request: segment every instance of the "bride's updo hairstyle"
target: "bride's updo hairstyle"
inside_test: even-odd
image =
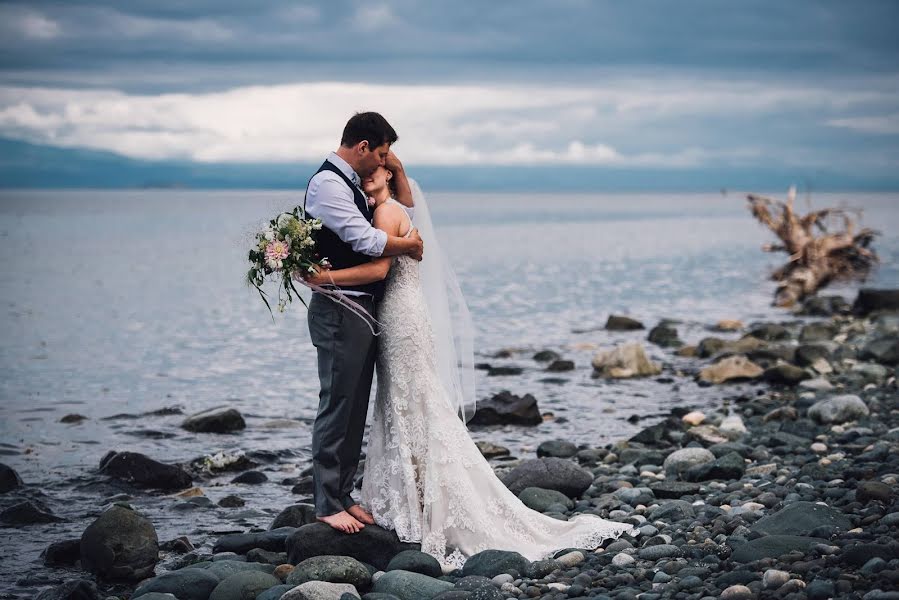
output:
[[[351,148],[363,141],[367,141],[370,151],[386,143],[390,146],[397,141],[398,137],[394,129],[383,116],[375,112],[361,112],[350,118],[344,129],[341,140],[341,146]]]

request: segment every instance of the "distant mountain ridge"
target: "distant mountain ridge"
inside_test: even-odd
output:
[[[787,170],[727,167],[713,167],[697,169],[646,169],[587,166],[508,166],[498,167],[462,166],[442,167],[409,165],[409,173],[429,191],[551,192],[678,191],[716,191],[722,189],[773,190],[785,189],[792,184],[820,191],[880,191],[899,190],[899,174],[876,178],[853,176],[829,172],[805,173]],[[185,161],[149,161],[133,159],[110,152],[81,149],[69,149],[0,138],[0,188],[185,188],[208,189],[301,189],[317,168],[318,164],[200,163]]]

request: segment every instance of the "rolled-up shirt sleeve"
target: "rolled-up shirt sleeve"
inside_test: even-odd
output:
[[[307,192],[306,208],[309,213],[322,221],[323,225],[335,233],[344,242],[350,244],[354,252],[376,257],[381,256],[387,244],[388,236],[386,232],[373,227],[361,213],[355,204],[352,192],[343,181],[326,177],[312,179]]]

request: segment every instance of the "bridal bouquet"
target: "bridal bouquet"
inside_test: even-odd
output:
[[[319,257],[315,250],[315,236],[322,226],[320,219],[307,218],[302,208],[298,205],[290,212],[281,213],[269,222],[268,226],[255,235],[256,244],[249,252],[249,259],[251,266],[247,274],[247,281],[256,288],[266,306],[271,313],[271,307],[262,286],[267,277],[276,280],[280,279],[278,309],[282,312],[287,304],[291,302],[296,295],[305,306],[305,301],[295,287],[293,277],[315,272],[316,267],[329,268],[328,259]]]

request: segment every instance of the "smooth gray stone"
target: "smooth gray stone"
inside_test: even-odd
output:
[[[683,552],[678,547],[671,544],[662,544],[645,547],[638,550],[637,554],[640,559],[647,560],[657,560],[663,558],[680,556]]]
[[[136,598],[152,592],[167,593],[173,594],[180,600],[207,600],[219,582],[219,578],[205,569],[191,568],[187,568],[168,572],[147,581],[140,585],[135,591],[132,598]]]
[[[411,550],[401,552],[391,559],[387,567],[386,571],[401,570],[419,573],[432,577],[440,577],[442,574],[442,569],[440,563],[431,555],[423,552]]]
[[[105,579],[123,579],[137,581],[152,575],[158,560],[159,547],[157,534],[153,525],[149,520],[133,510],[119,505],[114,505],[86,528],[81,538],[80,553],[82,568]]]
[[[82,579],[67,581],[57,586],[43,591],[33,598],[35,600],[99,600],[99,596],[97,588],[94,582]]]
[[[397,570],[387,572],[375,582],[373,588],[374,592],[393,594],[402,600],[420,600],[432,598],[443,592],[453,589],[452,583],[423,575],[406,571]]]
[[[497,550],[487,550],[469,557],[463,567],[463,576],[478,575],[491,578],[497,575],[514,571],[520,574],[524,574],[528,568],[529,562],[526,558],[517,552]]]
[[[297,586],[309,581],[324,581],[332,583],[348,583],[357,588],[367,588],[371,582],[371,574],[364,564],[352,557],[331,555],[324,555],[309,558],[299,563],[288,576],[286,583]]]
[[[826,539],[792,535],[770,535],[740,544],[733,551],[732,560],[736,562],[749,562],[759,560],[763,558],[776,558],[795,550],[806,552],[815,544],[826,543]]]
[[[214,433],[225,433],[242,430],[246,427],[245,420],[239,411],[233,408],[223,407],[216,407],[195,414],[187,417],[182,423],[181,427],[191,432]]]
[[[768,515],[757,521],[751,526],[751,530],[760,533],[771,535],[807,535],[819,527],[825,526],[845,531],[852,528],[851,521],[840,510],[824,505],[803,501],[799,501],[788,505],[775,513]]]
[[[554,504],[561,504],[568,509],[574,508],[574,502],[564,494],[555,490],[550,490],[537,487],[527,487],[518,494],[519,498],[527,507],[539,512],[546,512],[548,507]]]
[[[537,487],[556,490],[571,498],[580,497],[590,486],[593,482],[593,474],[569,460],[551,457],[545,457],[526,461],[511,470],[502,477],[503,482],[515,495],[519,494],[528,487]]]
[[[336,583],[317,581],[308,581],[288,591],[282,596],[282,600],[343,600],[347,595],[351,598],[359,598],[358,592],[352,585],[344,583]]]
[[[272,575],[257,571],[242,571],[229,576],[221,581],[211,593],[209,600],[256,600],[257,596],[271,588],[280,585],[281,581]]]
[[[225,535],[217,540],[213,548],[213,552],[234,552],[238,554],[244,554],[255,547],[270,551],[281,552],[286,551],[287,540],[297,529],[293,527],[281,527],[263,532]]]
[[[260,594],[256,598],[256,600],[279,600],[288,591],[297,586],[282,584],[273,587]]]
[[[236,573],[246,571],[256,571],[269,574],[274,572],[275,566],[270,564],[231,560],[224,560],[220,561],[215,561],[205,569],[220,580],[225,579]]]
[[[314,505],[306,503],[300,503],[289,506],[282,510],[273,522],[269,529],[274,530],[283,527],[287,527],[298,528],[304,525],[316,522],[315,510]]]

